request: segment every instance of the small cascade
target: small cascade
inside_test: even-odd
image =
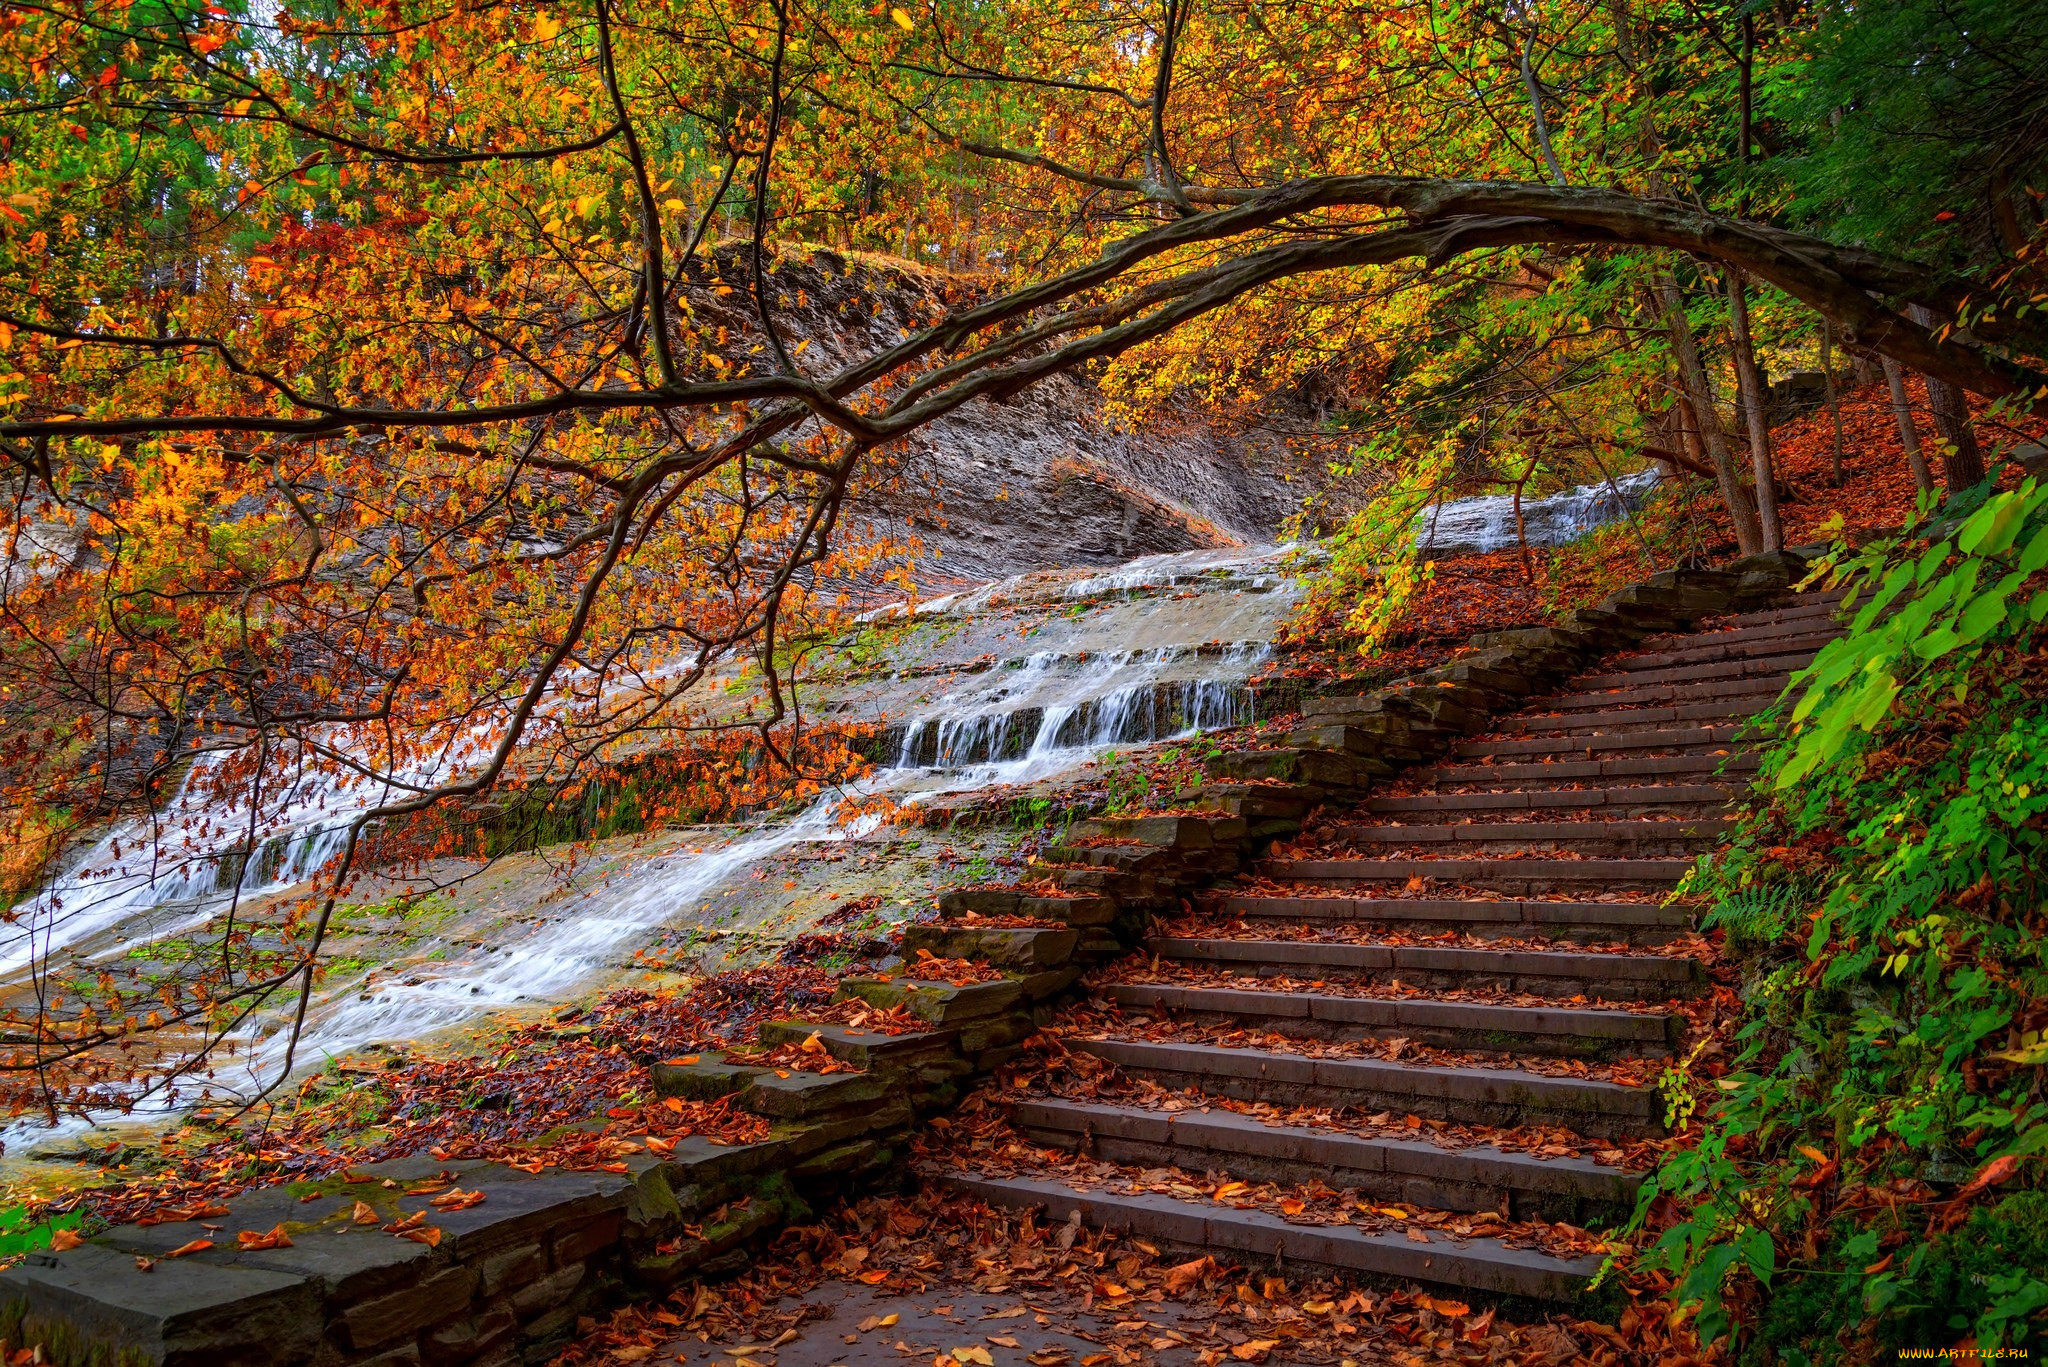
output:
[[[616,965],[658,927],[693,920],[707,896],[757,872],[762,862],[801,844],[857,840],[879,819],[839,820],[846,800],[883,795],[907,805],[1057,776],[1092,761],[1111,747],[1169,739],[1248,721],[1255,701],[1250,681],[1291,598],[1276,549],[1155,556],[1111,572],[991,585],[955,597],[936,636],[920,627],[892,645],[886,669],[873,671],[842,699],[907,716],[882,749],[888,760],[859,784],[823,796],[794,818],[764,818],[725,844],[625,860],[600,888],[552,902],[541,915],[509,920],[482,940],[432,937],[314,1005],[293,1058],[300,1066],[369,1042],[420,1038],[498,1009],[560,1001]],[[260,813],[252,848],[246,805],[215,799],[218,759],[202,758],[166,813],[108,834],[0,938],[0,973],[14,978],[63,954],[113,958],[208,925],[233,892],[247,898],[300,884],[334,856],[352,818],[380,799],[383,786],[348,782],[310,771]],[[236,1067],[247,1070],[250,1087],[271,1083],[285,1056],[288,1006],[247,1032],[213,1084],[229,1090]],[[934,678],[960,681],[932,697],[905,697]],[[461,765],[449,752],[436,765],[444,773]],[[919,641],[938,653],[917,659]]]
[[[1489,495],[1450,501],[1420,513],[1416,520],[1417,547],[1424,554],[1442,558],[1489,553],[1526,543],[1533,548],[1563,545],[1632,514],[1664,478],[1662,472],[1652,467],[1608,481],[1576,487],[1540,498],[1522,500],[1519,534],[1513,495]]]

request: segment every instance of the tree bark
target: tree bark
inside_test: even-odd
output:
[[[1933,478],[1922,452],[1912,413],[1902,367],[1887,355],[1880,360],[1890,395],[1891,406],[1899,430],[1903,450],[1918,487],[1923,493],[1935,488]]]
[[[1681,383],[1689,399],[1696,428],[1732,522],[1739,550],[1746,556],[1762,550],[1762,538],[1754,502],[1739,477],[1724,429],[1721,425],[1710,380],[1701,360],[1676,279],[1665,273],[1658,278],[1657,291],[1663,310]]]
[[[1783,548],[1783,531],[1777,503],[1764,385],[1756,359],[1750,330],[1745,279],[1739,270],[1730,267],[1722,272],[1730,306],[1731,336],[1740,404],[1746,424],[1762,550],[1773,551]]]
[[[1970,424],[1967,402],[1961,388],[1930,373],[1924,375],[1933,422],[1943,441],[1944,481],[1950,496],[1982,481],[1986,474],[1983,457]],[[1940,322],[1928,307],[1915,304],[1910,309],[1914,321],[1932,330]]]
[[[1838,489],[1844,484],[1843,463],[1844,438],[1833,358],[1833,323],[1824,318],[1821,345],[1821,365],[1825,387],[1825,400],[1832,424],[1832,439],[1830,459],[1831,483]]]

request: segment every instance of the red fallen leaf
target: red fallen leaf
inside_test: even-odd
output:
[[[2017,1170],[2020,1159],[2018,1155],[2007,1154],[1991,1159],[1957,1194],[1957,1199],[1966,1198],[1989,1187],[2007,1181]]]
[[[168,1258],[177,1258],[205,1251],[211,1249],[215,1246],[213,1241],[209,1239],[195,1239],[162,1256]]]
[[[611,1107],[604,1113],[609,1119],[626,1120],[635,1118],[637,1112],[634,1108],[620,1107]]]

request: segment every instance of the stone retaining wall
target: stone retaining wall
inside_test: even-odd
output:
[[[841,995],[906,1010],[931,1028],[893,1035],[788,1020],[764,1026],[763,1045],[810,1041],[860,1072],[785,1072],[729,1063],[716,1054],[652,1067],[656,1088],[681,1098],[726,1096],[774,1123],[768,1141],[724,1147],[693,1136],[664,1157],[641,1153],[607,1171],[524,1171],[492,1163],[412,1159],[370,1166],[323,1184],[255,1189],[203,1221],[114,1228],[67,1252],[35,1254],[0,1276],[0,1341],[41,1345],[55,1364],[390,1364],[507,1364],[545,1361],[597,1305],[745,1267],[750,1247],[827,1198],[897,1168],[903,1142],[923,1117],[953,1105],[973,1081],[1011,1059],[1089,964],[1135,943],[1152,915],[1239,868],[1326,798],[1353,799],[1377,779],[1430,757],[1600,656],[1705,616],[1767,605],[1804,571],[1792,554],[1750,558],[1721,570],[1666,570],[1550,627],[1490,634],[1453,664],[1361,696],[1306,703],[1304,726],[1279,746],[1223,754],[1184,814],[1095,818],[1075,824],[1020,886],[958,890],[941,899],[942,921],[906,931],[902,968],[844,983]],[[993,964],[1001,978],[963,985],[917,979],[918,953]],[[423,1211],[443,1235],[433,1248],[380,1228]],[[284,1226],[290,1248],[236,1252],[233,1233]],[[485,1193],[481,1204],[445,1213],[427,1204],[446,1182]],[[218,1229],[225,1246],[170,1259],[164,1254]],[[979,925],[978,916],[1037,920],[1037,925]],[[376,1210],[378,1224],[355,1223],[359,1200]]]

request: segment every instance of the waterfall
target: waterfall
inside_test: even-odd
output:
[[[1607,482],[1579,486],[1540,498],[1523,500],[1521,508],[1523,531],[1531,548],[1564,545],[1599,527],[1618,521],[1639,507],[1664,477],[1654,466]],[[1455,500],[1421,512],[1415,521],[1418,550],[1439,558],[1483,554],[1519,545],[1513,495],[1489,495]]]
[[[420,1038],[494,1010],[559,1001],[611,968],[658,927],[694,917],[706,898],[798,844],[859,840],[880,818],[838,819],[846,800],[883,795],[907,805],[1066,774],[1114,747],[1176,738],[1251,719],[1250,681],[1289,602],[1275,549],[1154,556],[1113,571],[1001,581],[929,605],[954,653],[925,667],[877,672],[867,684],[904,719],[884,764],[859,783],[822,795],[794,818],[762,818],[730,841],[700,850],[627,855],[600,886],[561,897],[539,915],[507,920],[480,938],[429,937],[406,956],[315,1002],[295,1058],[301,1066],[366,1042]],[[263,805],[251,854],[246,806],[213,797],[225,757],[204,756],[164,812],[148,823],[127,823],[100,841],[0,936],[0,973],[14,977],[66,950],[109,958],[205,926],[237,890],[244,898],[300,885],[335,855],[350,820],[386,795],[384,786],[308,765]],[[288,1005],[239,1038],[240,1057],[224,1061],[214,1085],[245,1067],[252,1086],[272,1080],[282,1061]],[[460,770],[478,738],[465,737],[401,783]],[[924,677],[959,680],[933,699],[904,699]]]

